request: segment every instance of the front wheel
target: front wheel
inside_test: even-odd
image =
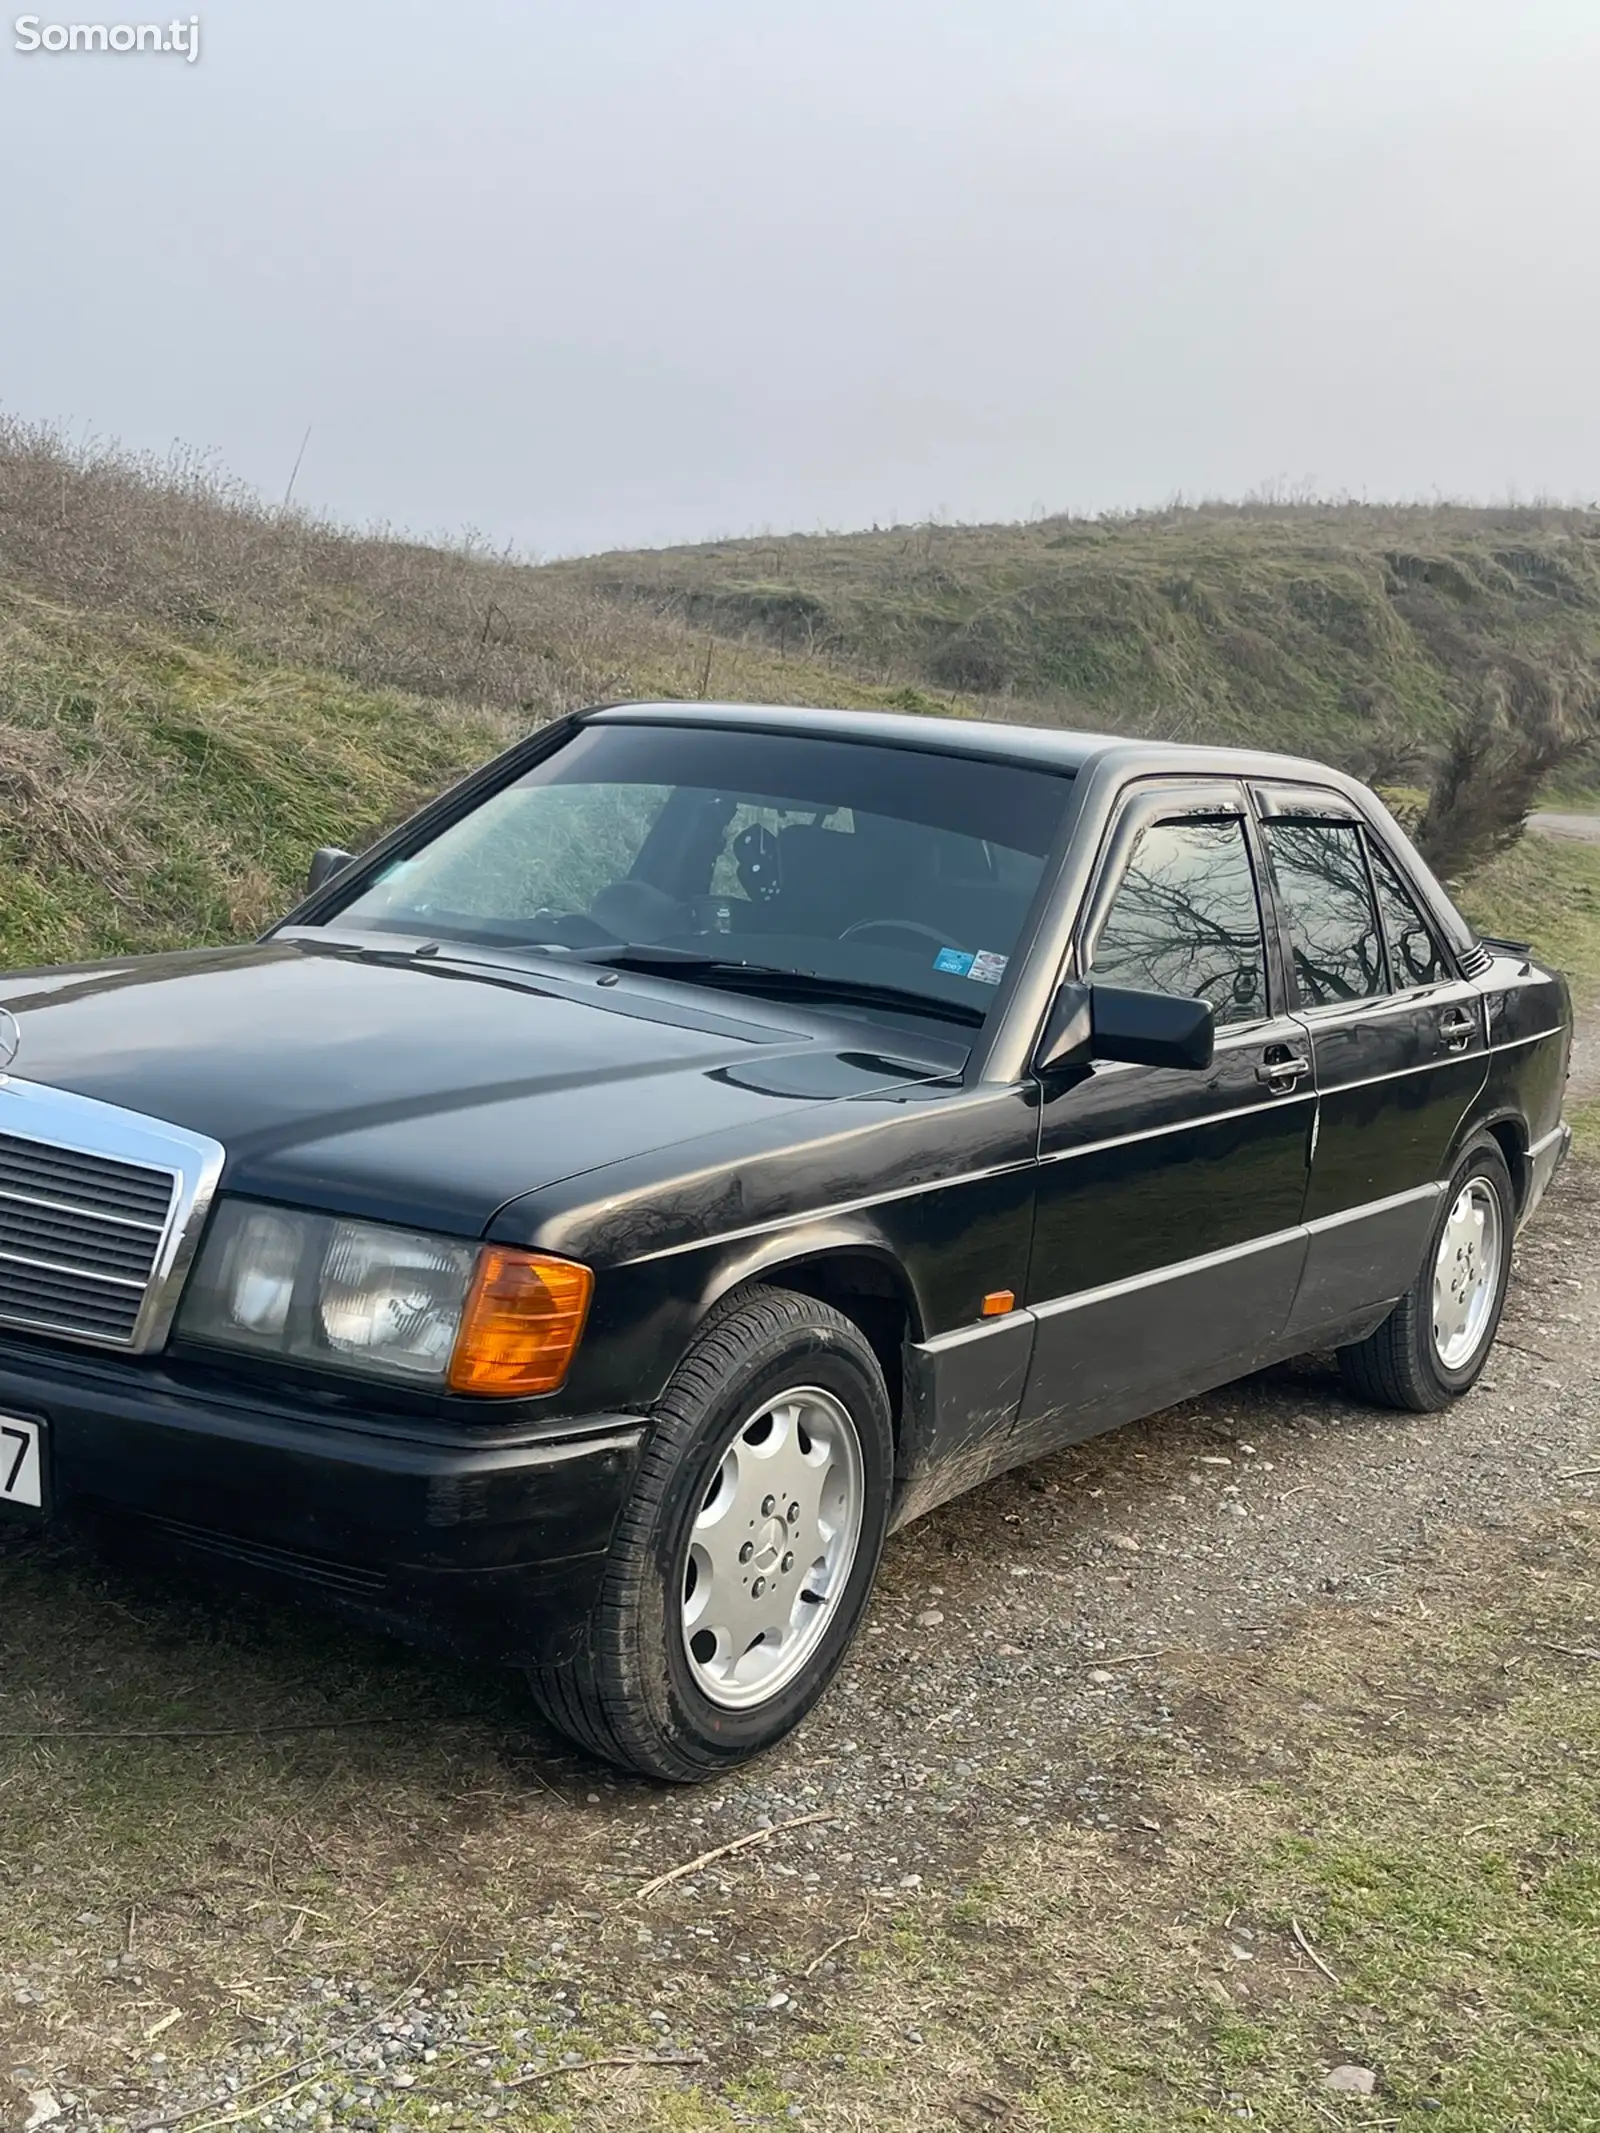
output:
[[[759,1288],[734,1301],[709,1323],[681,1363],[656,1412],[633,1493],[619,1523],[602,1589],[577,1660],[533,1672],[534,1691],[550,1719],[571,1738],[609,1761],[654,1777],[689,1783],[715,1776],[779,1741],[818,1701],[845,1655],[869,1596],[887,1528],[893,1461],[890,1406],[880,1366],[861,1329],[830,1306],[794,1292]]]
[[[1376,1404],[1419,1412],[1439,1411],[1470,1388],[1486,1364],[1501,1318],[1510,1270],[1516,1209],[1510,1177],[1499,1145],[1487,1136],[1469,1149],[1451,1176],[1418,1278],[1381,1327],[1365,1340],[1338,1352],[1341,1371],[1352,1391]]]

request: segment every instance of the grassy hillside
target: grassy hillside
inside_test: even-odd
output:
[[[760,646],[713,645],[676,620],[628,612],[547,575],[474,551],[354,535],[262,508],[202,467],[77,460],[47,434],[0,426],[0,967],[248,935],[297,898],[308,854],[321,842],[359,845],[511,739],[571,706],[617,696],[706,696],[923,707],[917,691],[857,681],[818,662],[784,661]]]
[[[1540,676],[1570,699],[1600,695],[1600,515],[1564,511],[1216,506],[1096,522],[1051,519],[1024,526],[900,528],[867,534],[721,543],[558,566],[561,581],[653,616],[673,617],[720,636],[841,663],[860,675],[964,693],[999,715],[1051,723],[1069,719],[1170,737],[1291,744],[1390,775],[1423,765],[1486,680],[1509,661]]]
[[[1421,781],[1475,697],[1510,673],[1519,705],[1586,707],[1600,669],[1600,516],[1546,511],[1202,510],[1135,519],[742,542],[533,568],[469,544],[437,548],[268,509],[205,464],[77,455],[48,433],[0,421],[0,966],[247,935],[295,899],[307,854],[320,841],[357,845],[511,737],[578,703],[630,695],[876,705],[1218,739],[1250,738],[1326,754],[1372,777]]]
[[[0,966],[247,935],[284,907],[316,844],[368,834],[499,743],[502,727],[484,713],[356,686],[336,674],[253,660],[232,649],[199,646],[135,623],[74,610],[0,587]]]

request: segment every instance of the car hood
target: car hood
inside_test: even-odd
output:
[[[949,1073],[936,1057],[885,1058],[807,1013],[628,980],[603,986],[598,969],[561,973],[303,941],[277,941],[246,948],[137,958],[88,968],[0,976],[0,998],[21,1029],[12,1077],[69,1091],[209,1135],[227,1150],[224,1190],[475,1236],[505,1202],[605,1164],[791,1111]]]

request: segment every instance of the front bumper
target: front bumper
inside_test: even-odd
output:
[[[467,1442],[441,1429],[413,1430],[389,1418],[361,1425],[309,1417],[246,1393],[193,1392],[155,1375],[51,1352],[25,1353],[0,1346],[0,1412],[42,1421],[48,1434],[47,1514],[193,1563],[236,1582],[314,1593],[336,1608],[411,1637],[486,1658],[559,1660],[581,1631],[592,1604],[646,1425],[637,1416],[604,1416],[564,1423],[558,1436]]]

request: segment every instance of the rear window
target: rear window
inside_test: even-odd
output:
[[[1295,977],[1302,1006],[1328,1006],[1373,996],[1386,991],[1384,951],[1359,827],[1352,821],[1272,821],[1265,825],[1265,836],[1289,930]]]

